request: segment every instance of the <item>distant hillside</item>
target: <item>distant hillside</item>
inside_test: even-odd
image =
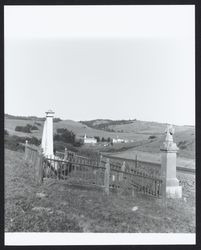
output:
[[[126,143],[115,144],[109,147],[104,147],[104,151],[113,152],[124,151],[133,149],[145,152],[156,153],[160,153],[160,147],[165,138],[165,131],[167,124],[163,123],[152,122],[133,120],[121,120],[115,121],[104,119],[104,120],[99,119],[91,121],[78,122],[70,120],[60,120],[54,123],[53,129],[55,134],[58,128],[65,128],[72,132],[77,136],[82,136],[85,134],[92,137],[97,136],[106,138],[119,138],[128,140],[130,142]],[[23,137],[30,137],[34,136],[41,140],[43,131],[44,117],[43,120],[37,117],[33,119],[33,116],[22,118],[23,117],[5,115],[5,128],[10,135],[15,135]],[[175,132],[174,139],[180,149],[179,152],[179,156],[194,159],[195,157],[195,126],[175,126]],[[33,126],[37,126],[38,130],[36,130],[30,133],[26,133],[15,131],[16,126],[25,126],[29,124]],[[100,145],[96,145],[98,146],[94,146],[94,150],[103,150]],[[106,130],[102,128],[105,126]]]
[[[130,120],[117,120],[99,119],[95,119],[97,120],[84,121],[80,121],[81,124],[84,124],[89,127],[94,129],[106,131],[110,132],[121,133],[120,137],[121,135],[122,137],[122,133],[131,133],[148,134],[152,134],[150,133],[157,134],[164,134],[164,132],[167,126],[167,123],[152,122],[146,121],[141,121],[136,119]],[[180,131],[184,131],[188,129],[194,129],[194,127],[192,126],[175,126],[176,132]]]
[[[80,123],[87,125],[89,127],[110,132],[117,132],[111,127],[114,126],[123,125],[127,124],[131,124],[136,120],[117,120],[101,119],[95,119],[97,120],[84,121],[80,121]]]
[[[22,120],[28,120],[41,121],[45,121],[45,117],[29,116],[17,116],[6,114],[4,115],[5,119],[9,119]],[[62,121],[62,119],[58,118],[54,118],[54,122]]]

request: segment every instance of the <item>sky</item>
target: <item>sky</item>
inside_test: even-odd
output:
[[[4,58],[5,62],[5,113],[16,115],[34,115],[42,117],[48,109],[52,109],[57,117],[64,119],[71,119],[76,121],[106,118],[111,119],[134,119],[170,123],[178,125],[195,125],[195,61],[194,6],[188,5],[148,6],[142,6],[5,6],[4,20],[5,38]]]

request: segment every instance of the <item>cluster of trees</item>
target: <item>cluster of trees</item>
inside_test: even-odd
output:
[[[17,126],[15,127],[15,131],[17,131],[27,133],[31,133],[32,130],[38,130],[38,127],[34,125],[27,124],[26,126]]]
[[[33,144],[37,146],[39,146],[41,143],[41,139],[39,139],[35,137],[21,137],[13,135],[8,135],[10,134],[6,131],[8,130],[4,130],[5,140],[4,142],[5,148],[9,149],[13,151],[24,151],[24,147],[23,145],[27,139],[29,144]]]
[[[97,142],[112,142],[112,139],[110,137],[106,138],[102,137],[101,139],[99,136],[94,136],[95,139],[97,139]]]
[[[75,134],[71,131],[70,131],[67,129],[63,128],[59,128],[58,130],[57,128],[57,132],[54,136],[54,140],[59,141],[61,141],[67,143],[75,144]]]

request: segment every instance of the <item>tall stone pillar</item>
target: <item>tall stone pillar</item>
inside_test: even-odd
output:
[[[54,112],[50,110],[46,112],[46,119],[44,123],[43,133],[42,138],[42,144],[43,154],[47,157],[52,158],[54,154],[53,151],[53,122]]]
[[[176,143],[173,142],[173,136],[174,131],[173,126],[169,125],[166,131],[167,135],[165,141],[160,149],[161,151],[161,169],[163,174],[164,174],[166,189],[165,187],[166,193],[166,197],[169,198],[181,198],[182,196],[182,188],[183,187],[179,186],[179,182],[176,176],[176,161],[178,148],[176,144]]]

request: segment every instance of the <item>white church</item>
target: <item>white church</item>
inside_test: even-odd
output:
[[[96,144],[97,143],[97,139],[93,137],[87,137],[85,133],[83,140],[83,143],[86,144]]]

